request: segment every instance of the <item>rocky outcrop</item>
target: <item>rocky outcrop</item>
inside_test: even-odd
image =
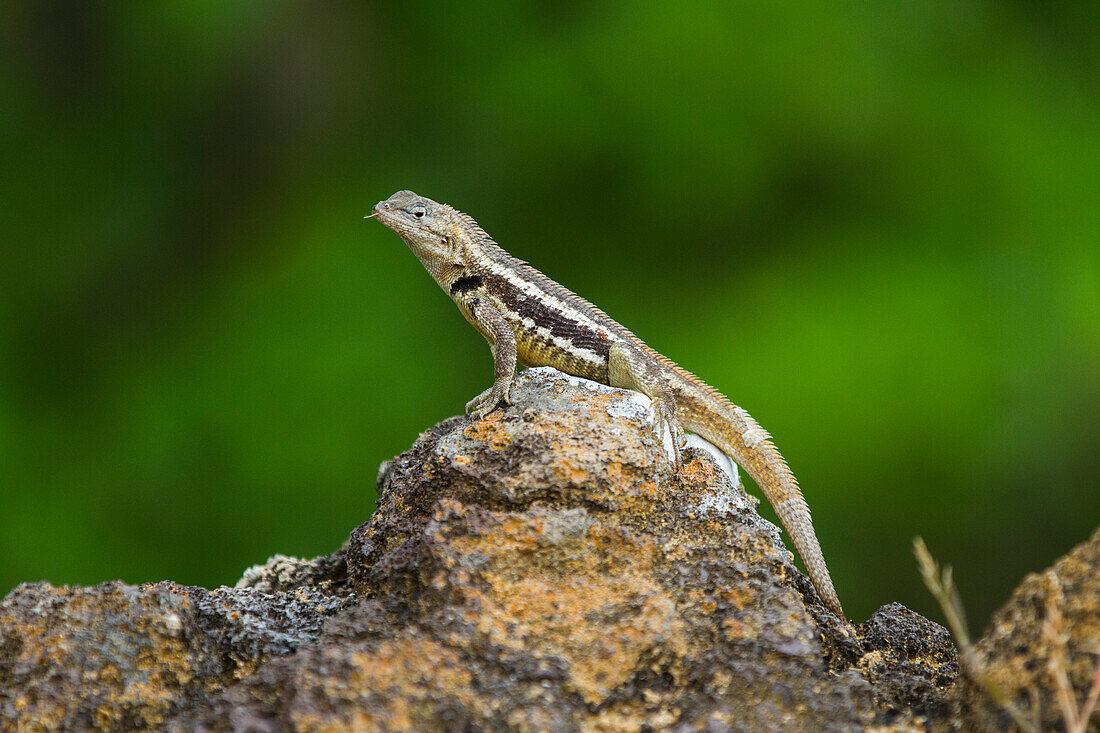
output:
[[[290,654],[322,635],[323,622],[354,603],[354,595],[341,579],[343,564],[326,560],[294,563],[296,583],[278,587],[274,578],[287,561],[273,560],[263,574],[265,587],[208,590],[165,582],[134,587],[115,581],[90,588],[53,586],[43,583],[20,585],[0,603],[0,730],[126,730],[161,727],[174,714],[203,705],[210,696],[252,674],[265,659]]]
[[[431,429],[380,472],[378,510],[335,555],[308,561],[279,557],[246,572],[238,587],[209,591],[166,583],[136,587],[113,583],[90,588],[56,588],[43,583],[18,587],[0,605],[0,726],[27,729],[71,728],[209,730],[512,730],[551,731],[733,730],[838,731],[946,725],[975,710],[960,696],[956,652],[943,628],[895,604],[855,628],[828,612],[752,499],[702,451],[690,449],[676,473],[647,420],[646,399],[540,369],[521,374],[515,404],[481,421],[453,417]]]
[[[1092,686],[1100,683],[1100,534],[1099,528],[1089,540],[1076,548],[1043,573],[1027,575],[1004,607],[995,613],[984,636],[975,646],[977,666],[1026,718],[1038,720],[1040,730],[1066,730],[1065,702],[1059,700],[1056,681],[1064,675],[1063,689],[1067,691],[1071,708],[1079,710]],[[968,730],[995,732],[1011,728],[1011,720],[1003,708],[993,703],[987,688],[964,678],[950,696],[959,718],[967,722]],[[1100,733],[1100,714],[1093,714],[1087,731]]]

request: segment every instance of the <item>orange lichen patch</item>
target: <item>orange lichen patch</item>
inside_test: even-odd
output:
[[[456,536],[446,540],[457,554],[465,555],[474,553],[485,556],[513,555],[518,552],[530,552],[538,549],[545,529],[545,518],[510,514],[500,514],[498,524],[477,534]]]
[[[314,731],[339,730],[419,730],[429,728],[435,711],[426,703],[441,698],[456,700],[468,706],[473,704],[470,673],[453,650],[424,638],[404,638],[385,641],[368,651],[355,651],[346,657],[351,668],[344,674],[316,676],[311,672],[304,673],[300,685],[305,688],[314,687],[324,699],[344,709],[352,707],[351,715],[338,720],[319,714],[296,714],[292,716],[295,729]],[[336,650],[331,650],[334,665],[341,654]]]
[[[362,709],[355,710],[349,717],[334,719],[331,715],[313,712],[293,711],[290,717],[293,730],[314,733],[376,733],[380,731],[409,731],[416,730],[408,715],[408,706],[405,701],[398,699],[394,701],[401,710],[396,713],[388,708]]]
[[[683,464],[680,468],[680,474],[683,480],[696,484],[704,486],[709,486],[714,484],[718,479],[712,462],[701,460],[696,458]]]
[[[576,465],[574,462],[565,457],[564,453],[560,453],[561,459],[553,465],[555,472],[572,484],[578,486],[584,485],[589,479],[591,475],[589,471]]]
[[[716,591],[715,595],[727,604],[735,608],[741,609],[750,605],[753,601],[753,595],[742,585],[735,585],[725,587]]]
[[[629,680],[637,671],[646,653],[653,648],[656,638],[680,652],[685,648],[683,620],[678,617],[674,601],[649,580],[637,575],[617,577],[596,574],[569,578],[529,575],[514,579],[491,577],[492,598],[483,607],[477,627],[495,643],[531,652],[562,657],[570,664],[569,684],[590,704],[602,702],[615,688]]]
[[[662,644],[681,651],[686,645],[683,623],[670,596],[647,575],[661,550],[655,541],[625,537],[621,532],[594,525],[575,536],[543,543],[544,533],[556,530],[551,518],[536,520],[515,514],[475,538],[460,538],[454,549],[479,555],[484,564],[477,573],[485,591],[477,591],[477,628],[495,643],[533,653],[560,656],[570,664],[570,683],[589,703],[598,703],[633,675],[657,637]],[[539,552],[534,559],[517,557],[516,552]],[[583,543],[586,551],[577,553],[570,543]]]
[[[577,393],[579,397],[576,401],[582,404],[595,415],[610,422],[622,420],[621,418],[613,417],[608,412],[608,408],[622,405],[624,398],[622,393],[615,393],[600,391],[587,391]]]
[[[174,612],[158,609],[159,600],[122,590],[102,592],[56,588],[55,596],[65,601],[31,623],[14,623],[0,614],[0,628],[7,628],[20,642],[16,663],[31,668],[44,667],[79,671],[79,675],[68,679],[71,687],[62,686],[39,699],[23,700],[17,720],[11,721],[18,729],[54,729],[64,725],[68,714],[67,697],[82,689],[81,698],[103,700],[89,710],[95,727],[114,730],[123,726],[123,721],[140,720],[145,726],[161,725],[178,701],[181,688],[197,676],[186,644],[171,632],[180,622]],[[121,624],[112,630],[101,625],[104,614],[117,616]]]
[[[681,718],[678,710],[662,709],[652,712],[637,704],[619,703],[585,720],[580,729],[584,733],[637,733],[643,730],[663,730],[675,724]]]
[[[410,730],[409,725],[400,725],[388,719],[387,715],[358,710],[349,718],[334,721],[331,716],[314,713],[307,713],[299,711],[293,712],[291,716],[293,730],[314,733],[371,733],[387,730]]]
[[[490,535],[473,538],[479,545],[487,541],[493,545],[494,553],[509,553],[517,551],[534,550],[537,546],[538,540],[544,528],[544,521],[539,518],[528,518],[517,515],[505,515],[501,523],[494,528]]]
[[[926,733],[928,730],[924,720],[918,718],[914,720],[896,722],[890,725],[872,725],[865,728],[865,733]]]
[[[508,515],[500,524],[476,537],[471,537],[462,548],[464,552],[475,552],[487,562],[486,568],[503,572],[513,566],[526,565],[532,569],[563,577],[579,573],[632,574],[646,572],[657,561],[661,548],[654,539],[646,536],[630,538],[613,528],[596,525],[567,527],[560,516],[533,517],[521,515]],[[517,557],[516,552],[535,553],[535,557]]]
[[[357,694],[359,690],[418,689],[427,691],[452,692],[457,689],[469,687],[471,674],[461,664],[457,653],[430,640],[421,638],[408,638],[383,642],[370,652],[354,652],[350,657],[353,668],[344,682],[348,691]]]
[[[626,490],[622,491],[618,498],[620,502],[618,507],[621,512],[639,516],[644,515],[653,509],[661,492],[660,486],[654,481],[646,481],[631,485],[627,479],[623,479],[622,484]]]
[[[495,413],[483,419],[474,420],[464,429],[463,434],[470,439],[485,441],[493,450],[499,450],[513,443],[513,437],[505,427],[499,414]]]
[[[130,679],[116,694],[110,702],[97,708],[97,717],[115,722],[113,726],[101,727],[117,727],[129,712],[135,708],[142,708],[142,718],[151,722],[162,720],[167,716],[178,697],[178,688],[194,679],[195,674],[185,645],[178,640],[152,637],[153,646],[139,650],[135,663],[136,668],[148,673],[136,678],[131,674]],[[116,686],[124,680],[119,673],[112,681],[112,687]]]
[[[640,497],[655,496],[657,492],[656,481],[645,481],[636,486],[637,479],[625,473],[622,461],[611,461],[606,464],[606,478],[610,483],[611,491],[619,493],[632,493]]]
[[[472,456],[466,455],[457,455],[452,458],[453,464],[460,466],[465,466],[471,464],[473,460]]]
[[[744,624],[738,619],[730,617],[726,617],[721,623],[727,639],[743,639],[747,636]]]

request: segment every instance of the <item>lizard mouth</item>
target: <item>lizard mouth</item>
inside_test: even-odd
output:
[[[404,220],[391,206],[387,201],[380,201],[372,208],[372,215],[386,226],[398,232],[411,232],[417,229],[417,228]]]
[[[399,213],[389,210],[376,210],[375,218],[399,236],[414,251],[432,246],[426,243],[432,240],[431,231],[410,221]]]

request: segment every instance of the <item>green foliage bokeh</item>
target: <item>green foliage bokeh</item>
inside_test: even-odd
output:
[[[0,11],[0,200],[5,254],[0,279],[0,596],[21,581],[92,584],[109,579],[223,585],[275,552],[310,556],[332,551],[371,512],[377,466],[487,385],[492,372],[487,348],[392,233],[361,218],[375,201],[407,187],[470,212],[507,249],[598,304],[654,346],[727,393],[773,433],[805,489],[841,597],[855,619],[892,600],[933,613],[910,556],[910,536],[921,533],[940,560],[951,562],[973,620],[980,624],[1026,572],[1038,570],[1087,536],[1100,520],[1100,71],[1096,3],[562,3],[483,1],[459,3],[8,3]]]

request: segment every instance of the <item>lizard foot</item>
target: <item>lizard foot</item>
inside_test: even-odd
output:
[[[512,403],[506,389],[498,390],[495,384],[481,393],[466,404],[465,410],[468,415],[475,419],[482,419],[498,408]]]
[[[670,437],[674,466],[678,470],[681,464],[681,448],[687,444],[683,428],[675,417],[675,404],[671,396],[654,400],[652,404],[655,431],[659,439],[663,442],[666,434]]]

